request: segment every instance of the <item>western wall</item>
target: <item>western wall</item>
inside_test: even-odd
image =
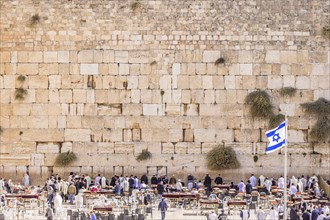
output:
[[[268,141],[264,134],[268,127],[268,120],[250,117],[248,105],[244,104],[245,97],[251,92],[260,89],[268,92],[276,113],[287,113],[289,122],[288,139],[289,175],[308,174],[315,173],[330,177],[330,148],[328,143],[311,143],[310,132],[317,119],[303,111],[300,104],[315,101],[320,98],[330,99],[329,84],[330,42],[322,33],[323,28],[329,25],[330,2],[326,0],[199,0],[138,1],[102,0],[60,0],[48,1],[26,0],[1,0],[0,5],[0,87],[1,91],[0,110],[0,176],[19,180],[28,169],[34,181],[46,179],[51,172],[66,176],[71,171],[96,175],[100,173],[109,177],[115,174],[174,174],[185,179],[189,172],[201,178],[208,172],[214,177],[219,172],[208,170],[206,163],[206,153],[216,146],[232,146],[241,165],[238,169],[219,171],[223,176],[235,180],[246,177],[252,173],[276,177],[283,173],[283,151],[265,155],[265,151]],[[69,151],[76,153],[77,160],[65,167],[55,165],[55,158],[59,153]],[[292,87],[298,91],[291,97],[280,96],[279,90],[284,87]],[[139,161],[135,158],[144,148],[153,154],[151,159]],[[19,100],[16,95],[18,89],[24,92]],[[254,155],[258,155],[258,161],[254,162]]]

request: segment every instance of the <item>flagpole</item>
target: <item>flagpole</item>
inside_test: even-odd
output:
[[[287,220],[287,168],[288,164],[287,157],[287,152],[288,134],[288,124],[287,113],[285,113],[285,120],[286,124],[285,129],[285,146],[284,152],[285,150],[284,157],[285,157],[284,160],[284,213],[283,220]]]

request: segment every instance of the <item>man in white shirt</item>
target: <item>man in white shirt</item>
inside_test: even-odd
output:
[[[253,175],[255,174],[251,174],[251,175],[250,179],[249,179],[252,186],[252,187],[256,187],[257,185],[257,180],[255,176]]]

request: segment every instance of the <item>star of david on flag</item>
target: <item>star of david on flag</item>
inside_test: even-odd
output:
[[[284,121],[277,127],[273,129],[268,131],[265,133],[267,137],[270,142],[267,148],[266,149],[266,154],[273,152],[280,149],[285,145],[286,139],[285,135],[287,123]]]

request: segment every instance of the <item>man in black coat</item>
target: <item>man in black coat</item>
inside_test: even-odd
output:
[[[141,182],[144,182],[147,186],[148,184],[148,178],[146,174],[143,174],[141,178]]]
[[[215,182],[218,186],[219,185],[223,184],[223,180],[221,176],[220,177],[220,173],[217,178],[216,176]]]
[[[204,179],[204,185],[206,188],[206,192],[207,196],[209,196],[211,191],[212,191],[211,183],[211,179],[209,175],[210,174],[206,174],[205,178]]]
[[[245,185],[246,190],[246,194],[251,194],[252,192],[252,185],[250,181],[251,180],[248,180],[246,186]]]
[[[310,220],[311,219],[311,215],[310,210],[305,210],[302,216],[302,220]]]

